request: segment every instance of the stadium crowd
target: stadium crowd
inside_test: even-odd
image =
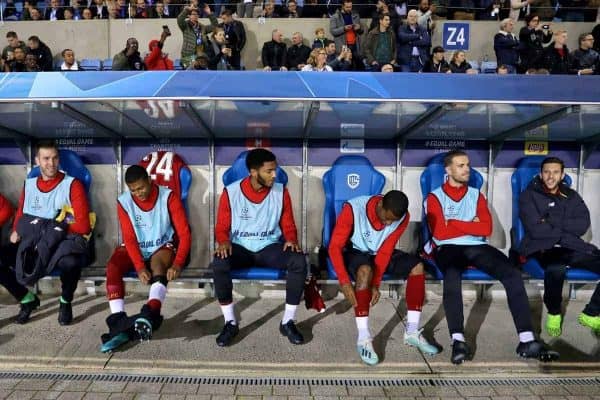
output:
[[[450,1],[446,4],[421,0],[417,3],[398,0],[361,0],[360,5],[348,0],[339,2],[315,0],[270,0],[261,4],[248,0],[235,4],[214,0],[211,5],[192,0],[187,4],[171,4],[171,0],[125,1],[90,0],[83,5],[77,0],[64,4],[59,0],[50,0],[44,9],[42,2],[28,1],[22,3],[6,0],[2,10],[3,20],[47,20],[133,18],[175,18],[183,39],[180,58],[172,61],[161,49],[172,32],[165,24],[159,39],[149,41],[147,51],[142,50],[136,38],[128,38],[124,49],[113,57],[111,70],[171,70],[176,68],[202,70],[244,70],[241,54],[246,44],[246,33],[243,23],[234,17],[283,18],[315,17],[328,19],[329,26],[316,29],[312,43],[299,32],[293,33],[290,47],[285,44],[283,33],[278,29],[273,30],[271,40],[263,44],[261,53],[262,67],[265,71],[371,71],[398,72],[479,73],[478,65],[472,65],[464,51],[456,51],[447,58],[445,48],[432,45],[432,36],[439,18],[494,20],[499,21],[499,32],[492,38],[496,55],[494,71],[500,73],[600,74],[600,23],[590,32],[553,31],[551,22],[594,20],[598,15],[597,2],[561,0],[554,5],[551,1],[511,0],[509,4],[496,0],[474,2],[470,0]],[[7,46],[3,49],[0,72],[28,72],[82,69],[71,48],[61,49],[61,64],[54,63],[52,50],[37,36],[30,36],[25,43],[13,30],[6,34]],[[568,49],[566,43],[568,33],[578,35],[578,49]],[[209,18],[209,25],[201,24],[199,18]],[[364,22],[371,17],[369,26]]]

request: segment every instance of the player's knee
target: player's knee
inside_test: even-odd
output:
[[[292,253],[289,257],[287,266],[289,271],[299,273],[303,273],[305,274],[307,270],[307,266],[305,258],[303,254],[299,253]]]
[[[357,289],[364,289],[370,286],[370,284],[372,277],[372,267],[367,264],[363,264],[357,269],[356,278],[356,285]]]

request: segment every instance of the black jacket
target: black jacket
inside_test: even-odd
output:
[[[64,239],[66,237],[68,228],[66,223],[59,223],[51,219],[46,219],[25,214],[19,219],[16,229],[17,233],[22,237],[18,247],[15,265],[16,277],[19,283],[23,285],[31,285],[52,271],[48,267],[55,250]]]
[[[496,55],[497,61],[497,65],[506,65],[517,66],[519,63],[519,54],[518,49],[520,45],[519,41],[514,35],[510,34],[505,34],[498,32],[494,37],[494,48]]]
[[[519,216],[525,228],[525,235],[520,245],[519,251],[522,255],[527,256],[540,251],[550,249],[556,245],[589,254],[598,250],[595,246],[584,241],[581,237],[588,229],[590,225],[590,216],[588,208],[578,193],[561,182],[557,196],[543,191],[543,184],[539,176],[536,176],[529,185],[527,189],[521,193],[519,200]]]
[[[600,74],[600,54],[592,49],[584,50],[580,48],[572,52],[573,69],[577,71],[589,68],[593,70],[596,75]]]
[[[450,70],[450,66],[446,60],[444,59],[438,64],[436,64],[432,57],[430,60],[426,62],[422,71],[422,72],[429,73],[446,73]]]
[[[286,67],[290,70],[298,70],[298,64],[306,64],[311,52],[311,48],[303,44],[298,45],[300,46],[293,45],[288,48],[286,57],[287,59],[287,63]]]
[[[540,30],[530,29],[527,27],[522,27],[519,34],[520,48],[520,55],[522,68],[526,70],[530,68],[538,68],[544,51],[544,44],[549,43],[552,39],[552,34]]]
[[[34,50],[30,49],[28,51],[36,56],[38,61],[38,65],[42,71],[53,71],[53,58],[52,53],[50,49],[44,42],[40,41],[37,49]]]
[[[544,49],[542,59],[540,66],[547,69],[552,74],[574,74],[578,72],[574,68],[574,61],[566,45],[563,48],[563,55],[561,56],[555,47],[554,42],[552,42],[548,47]]]
[[[262,55],[261,55],[263,67],[269,66],[274,70],[278,70],[282,67],[286,67],[287,63],[286,60],[287,48],[284,42],[279,43],[272,40],[264,43],[262,50]]]

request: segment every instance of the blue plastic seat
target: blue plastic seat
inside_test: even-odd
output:
[[[89,192],[92,181],[91,174],[77,153],[71,150],[63,149],[59,149],[59,169],[68,175],[77,179],[83,184],[89,200]],[[32,178],[40,176],[40,171],[39,166],[36,166],[28,173],[27,178]],[[58,267],[51,272],[50,276],[59,276],[61,271]],[[91,248],[90,261],[93,261],[95,255],[93,247],[93,242],[90,245]]]
[[[473,70],[474,69],[481,72],[480,67],[480,65],[478,61],[474,60],[468,60],[468,62],[471,66]]]
[[[493,61],[483,61],[480,67],[481,73],[490,74],[496,73],[497,65],[497,63]]]
[[[541,164],[545,156],[529,156],[521,159],[518,163],[516,169],[511,177],[512,199],[512,225],[513,227],[511,231],[512,249],[517,250],[525,234],[524,226],[519,217],[519,199],[520,195],[527,187],[531,181],[540,171]],[[600,275],[588,270],[575,268],[567,268],[566,279],[570,281],[596,281],[600,280]],[[544,270],[538,262],[534,258],[529,258],[523,265],[523,270],[532,277],[536,279],[544,279]],[[569,175],[565,175],[563,182],[570,187],[573,181]]]
[[[444,158],[447,153],[441,153],[432,158],[421,175],[420,180],[421,191],[423,196],[422,231],[422,237],[423,243],[428,243],[432,237],[426,218],[426,199],[429,193],[443,184],[446,179],[446,173],[444,165]],[[468,267],[462,274],[462,280],[495,280],[491,276],[484,272],[473,267]],[[468,185],[480,190],[483,184],[483,177],[479,172],[471,167]],[[436,279],[443,280],[443,275],[435,263],[432,259],[426,259],[429,272],[433,274]]]
[[[112,69],[112,64],[113,60],[112,58],[108,58],[102,61],[102,70],[105,71],[111,71]]]
[[[175,59],[173,65],[174,63],[174,70],[183,70],[184,68],[182,64],[181,63],[181,59]]]
[[[272,280],[280,280],[285,278],[288,271],[278,268],[261,267],[254,266],[247,268],[238,268],[230,270],[232,279]],[[241,152],[233,163],[225,172],[222,179],[224,185],[226,186],[248,176],[249,172],[246,166],[246,156],[249,151]],[[276,172],[276,182],[286,185],[288,181],[288,176],[278,165]]]
[[[80,68],[85,71],[101,71],[102,69],[102,63],[100,59],[82,59],[80,62]]]
[[[337,158],[330,169],[324,174],[322,182],[325,195],[325,199],[323,223],[323,247],[328,248],[337,217],[341,211],[343,204],[347,201],[353,198],[364,195],[375,195],[381,193],[385,184],[385,179],[384,175],[377,171],[366,157],[357,155],[345,155]],[[338,279],[328,256],[327,261],[327,267],[329,279]],[[384,279],[388,278],[384,275]]]

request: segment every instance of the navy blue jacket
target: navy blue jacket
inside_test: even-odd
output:
[[[516,37],[511,34],[505,35],[499,32],[494,37],[494,48],[498,65],[508,65],[517,66],[519,63],[519,41]]]
[[[539,176],[536,176],[529,185],[527,189],[521,193],[519,200],[519,216],[524,225],[525,235],[520,245],[519,251],[523,256],[528,256],[539,251],[550,249],[556,245],[577,251],[590,254],[598,250],[595,246],[584,241],[581,237],[590,228],[590,213],[585,203],[578,193],[561,182],[558,194],[554,195],[544,191],[542,182]]]
[[[409,25],[405,24],[400,26],[398,29],[397,52],[397,62],[401,65],[408,65],[412,54],[413,47],[417,47],[423,66],[429,59],[429,49],[431,46],[431,38],[426,29],[418,25],[417,24],[415,32],[413,32]]]

